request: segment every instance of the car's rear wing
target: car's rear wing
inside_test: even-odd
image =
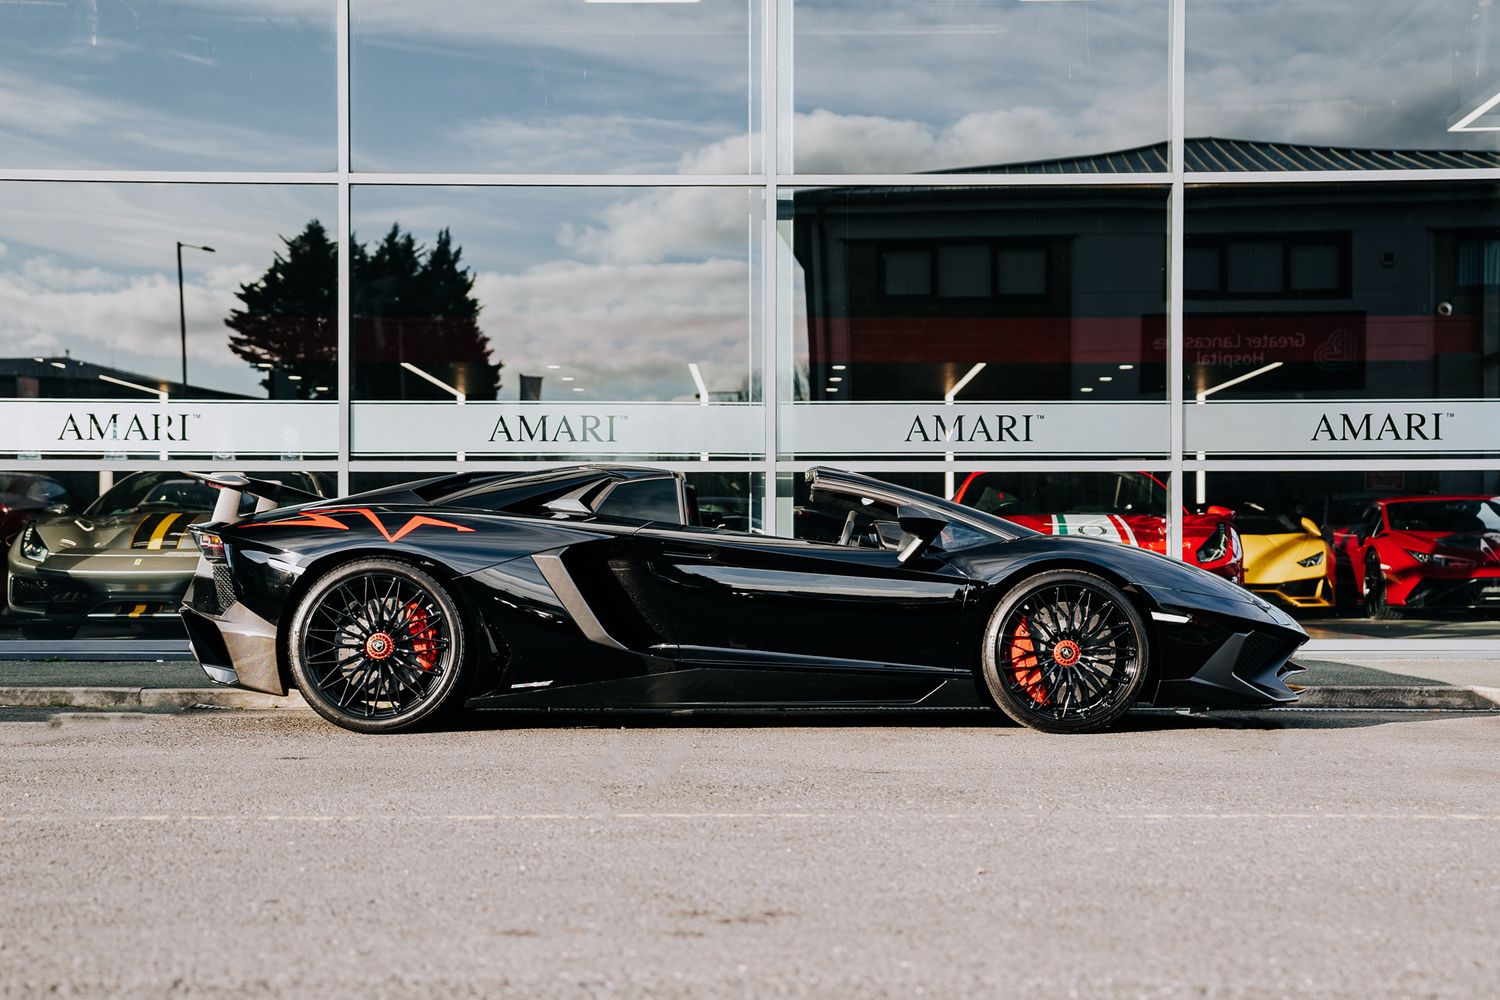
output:
[[[326,499],[316,494],[274,481],[253,478],[233,473],[205,474],[188,472],[188,476],[206,483],[219,491],[209,523],[218,524],[233,523],[241,518],[239,511],[242,496],[249,495],[257,498],[256,513],[283,506],[304,504]]]

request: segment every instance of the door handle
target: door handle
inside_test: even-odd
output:
[[[718,554],[717,550],[712,548],[692,548],[664,547],[662,551],[664,556],[669,558],[700,561],[710,561],[716,558]]]

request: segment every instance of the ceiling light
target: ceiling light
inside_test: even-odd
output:
[[[577,392],[583,392],[586,390],[582,387],[578,387],[576,386],[572,388],[572,391]]]
[[[1133,364],[1119,364],[1118,369],[1122,371],[1126,371],[1133,370],[1134,366]]]
[[[299,381],[303,380],[303,376],[299,374],[290,374],[286,377],[292,381]]]
[[[33,361],[39,363],[43,363],[47,360],[43,357],[37,356],[39,357],[33,357]]]
[[[988,365],[987,363],[981,362],[973,365],[964,376],[959,379],[945,394],[944,399],[946,403],[952,403],[961,390]]]
[[[839,392],[839,389],[836,387],[827,387],[825,390],[827,393],[834,394]]]
[[[1106,375],[1104,376],[1099,376],[1099,382],[1111,382],[1114,377]]]
[[[66,367],[65,363],[57,361],[50,362],[51,366],[61,369],[63,369]]]
[[[831,383],[839,383],[843,381],[843,378],[839,376],[830,376],[828,380]]]
[[[561,366],[557,364],[549,364],[545,366],[549,370],[558,370]]]
[[[319,392],[328,392],[330,387],[321,385],[315,387],[314,391]]]
[[[576,380],[576,377],[572,376],[562,376],[561,380],[565,382],[571,382]]]
[[[835,364],[831,366],[832,370],[839,371],[843,371],[847,369],[847,365],[843,364]]]
[[[272,368],[272,364],[268,362],[260,362],[255,364],[258,369],[267,370]]]
[[[1086,387],[1081,387],[1080,392],[1085,393],[1091,393],[1094,391],[1093,387],[1084,386]]]

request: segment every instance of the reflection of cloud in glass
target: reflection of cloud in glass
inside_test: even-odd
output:
[[[482,307],[478,323],[505,367],[501,398],[516,399],[522,374],[544,376],[544,398],[561,398],[564,374],[588,390],[585,399],[693,399],[695,391],[687,363],[698,362],[713,394],[742,392],[749,383],[752,310],[759,310],[752,282],[753,249],[763,215],[760,192],[734,189],[612,190],[362,188],[355,195],[355,223],[359,231],[377,232],[395,221],[414,231],[451,223],[476,274],[474,293]]]
[[[842,0],[804,0],[793,7],[795,107],[800,113],[792,134],[796,169],[805,172],[870,172],[945,169],[1087,154],[1151,144],[1167,138],[1167,51],[1168,5],[1164,0],[1058,3],[980,2],[873,5]]]
[[[189,367],[194,384],[254,396],[264,395],[254,374],[229,352],[223,319],[238,301],[234,296],[242,283],[256,279],[282,245],[280,236],[297,234],[310,218],[337,216],[332,191],[306,187],[11,183],[0,186],[0,231],[9,252],[0,258],[0,354],[11,356],[63,354],[160,378],[176,379],[180,362],[174,241],[183,240],[215,246],[214,257],[185,261],[184,305],[187,321]]]
[[[259,169],[330,169],[334,163],[334,59],[332,6],[307,0],[253,0],[231,7],[144,1],[132,4],[25,4],[5,6],[0,33],[0,158],[8,166],[184,169],[240,167]]]
[[[1249,1],[1188,5],[1187,126],[1189,134],[1259,140],[1391,148],[1494,149],[1500,141],[1495,133],[1453,133],[1448,127],[1500,89],[1500,16],[1488,0],[1316,0],[1312,2]]]
[[[588,4],[533,0],[452,0],[437,7],[387,0],[357,3],[353,10],[353,127],[356,165],[364,169],[456,169],[617,173],[669,171],[688,151],[721,138],[744,135],[758,116],[759,0],[706,0],[693,4]],[[751,168],[743,159],[733,169],[741,174]]]

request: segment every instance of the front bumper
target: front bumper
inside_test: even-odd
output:
[[[1332,592],[1325,574],[1321,574],[1303,579],[1274,582],[1249,582],[1245,585],[1253,592],[1269,600],[1274,600],[1288,607],[1309,609],[1326,608],[1332,605]]]
[[[1264,708],[1294,703],[1299,697],[1286,680],[1303,669],[1290,659],[1309,636],[1287,613],[1241,590],[1245,599],[1164,591],[1152,593],[1161,607],[1151,612],[1157,649],[1157,686],[1151,702],[1160,707],[1221,708]]]
[[[136,620],[141,619],[175,619],[177,606],[192,577],[197,556],[106,553],[77,556],[59,553],[41,563],[26,559],[14,545],[7,557],[6,599],[12,613],[59,623],[79,623],[92,619]]]

